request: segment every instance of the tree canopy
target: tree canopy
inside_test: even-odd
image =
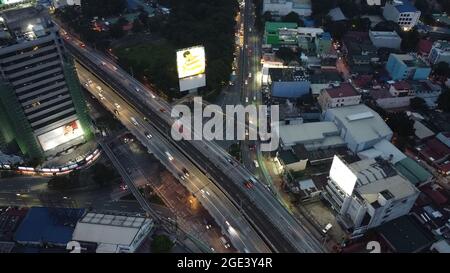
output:
[[[446,112],[450,112],[450,89],[448,88],[442,92],[438,98],[438,105],[439,109],[440,109]]]

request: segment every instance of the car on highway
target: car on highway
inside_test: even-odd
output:
[[[248,78],[251,78],[252,77],[252,73],[249,73]]]
[[[103,61],[101,61],[101,65],[105,66],[107,64]]]
[[[137,87],[135,87],[135,91],[140,92],[141,90]]]
[[[179,173],[178,175],[180,179],[184,181],[186,178],[182,173]]]
[[[126,168],[126,170],[127,174],[131,174],[132,172],[130,168]]]
[[[131,120],[134,125],[137,126],[139,125],[137,121],[134,117],[131,117]]]
[[[124,184],[121,184],[120,187],[121,190],[126,191],[128,189],[128,185]]]
[[[190,176],[189,172],[186,168],[182,168],[182,170],[185,176],[188,177]]]
[[[165,153],[170,161],[173,161],[174,158],[173,157],[167,150]]]
[[[322,230],[322,231],[325,235],[332,227],[332,224],[330,223],[328,223]]]
[[[113,70],[116,71],[117,71],[117,67],[116,66],[112,66]]]
[[[102,95],[104,94],[98,93],[98,95],[100,98],[100,100],[104,100],[106,98]]]
[[[257,100],[256,95],[253,97],[253,101],[256,101]]]
[[[253,183],[249,180],[245,181],[244,182],[244,186],[249,189],[251,189],[253,187]]]
[[[149,132],[145,132],[145,136],[149,139],[153,138],[152,137],[152,136]]]
[[[99,92],[102,92],[103,91],[102,87],[97,85],[96,88]]]
[[[86,46],[84,43],[80,43],[80,47],[85,48]]]
[[[160,108],[160,112],[165,112],[166,110],[164,108]]]
[[[245,85],[248,85],[248,80],[245,80]]]
[[[118,109],[122,108],[121,107],[118,103],[114,103],[114,106]]]
[[[230,248],[230,244],[228,242],[225,238],[226,237],[221,236],[219,239],[220,241],[226,249]]]
[[[150,93],[150,96],[154,99],[157,97],[152,93]]]
[[[114,113],[115,115],[119,115],[119,111],[116,109],[114,109]]]
[[[248,103],[249,100],[247,96],[245,99],[246,104],[247,103]]]
[[[256,168],[259,168],[259,164],[257,160],[254,160],[254,164]]]

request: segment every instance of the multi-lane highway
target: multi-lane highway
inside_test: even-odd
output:
[[[184,165],[197,179],[190,179],[186,186],[190,190],[202,196],[204,186],[208,188],[213,197],[207,196],[201,201],[205,207],[228,234],[235,247],[241,251],[258,252],[264,252],[268,251],[267,245],[274,251],[281,252],[323,252],[320,244],[313,238],[309,234],[263,185],[254,178],[251,173],[236,162],[231,162],[229,155],[213,142],[203,141],[174,141],[170,136],[170,127],[173,121],[170,115],[171,107],[145,87],[102,55],[83,45],[79,42],[70,37],[66,46],[77,60],[114,90],[117,101],[121,99],[123,109],[127,110],[121,120],[127,127],[132,128],[132,133],[137,135],[138,139],[159,151],[159,159],[170,160],[164,165],[175,167],[174,173],[180,172],[183,168],[175,163]],[[251,189],[247,189],[243,184],[250,179],[255,179],[255,186]],[[147,139],[145,132],[151,132],[154,138],[160,142],[155,144]],[[170,151],[161,149],[170,147]]]

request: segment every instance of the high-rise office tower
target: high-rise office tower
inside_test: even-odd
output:
[[[7,10],[0,13],[0,144],[6,144],[15,141],[23,153],[31,158],[42,158],[56,154],[88,140],[92,137],[91,126],[86,107],[72,59],[65,54],[63,45],[56,26],[52,22],[46,10],[38,7]]]

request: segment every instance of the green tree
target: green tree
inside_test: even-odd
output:
[[[401,47],[402,50],[407,52],[415,50],[415,48],[416,48],[420,38],[419,35],[419,34],[416,28],[413,29],[408,31],[403,31],[401,35],[402,36]]]
[[[297,53],[294,52],[291,48],[287,47],[282,47],[278,49],[275,54],[277,58],[281,59],[286,64],[292,61],[297,60],[298,60]]]
[[[445,79],[450,77],[450,65],[446,62],[439,62],[433,66],[433,74],[436,76],[441,77]]]
[[[438,104],[438,108],[446,112],[450,112],[450,89],[448,88],[442,92],[438,98],[437,102]]]
[[[94,181],[100,185],[104,185],[111,182],[117,175],[114,169],[108,167],[102,163],[98,163],[92,166],[92,173],[93,173],[92,177]]]
[[[168,236],[164,235],[158,235],[156,236],[155,236],[152,242],[151,247],[153,253],[169,253],[171,250],[174,244],[173,243]]]
[[[133,33],[138,33],[142,32],[145,28],[144,24],[143,24],[139,18],[136,18],[133,22],[133,27],[132,29]]]
[[[288,22],[297,23],[298,25],[298,26],[302,27],[304,26],[304,22],[303,21],[300,17],[296,12],[291,12],[281,18],[283,22]]]
[[[111,25],[110,30],[109,29],[111,37],[115,39],[119,39],[123,37],[125,35],[125,31],[123,30],[123,26],[117,23]]]
[[[411,99],[410,100],[410,107],[414,110],[424,111],[428,109],[428,107],[424,99],[419,97],[415,97]]]
[[[416,0],[414,4],[416,8],[422,12],[423,14],[428,12],[429,10],[429,4],[427,0]]]

